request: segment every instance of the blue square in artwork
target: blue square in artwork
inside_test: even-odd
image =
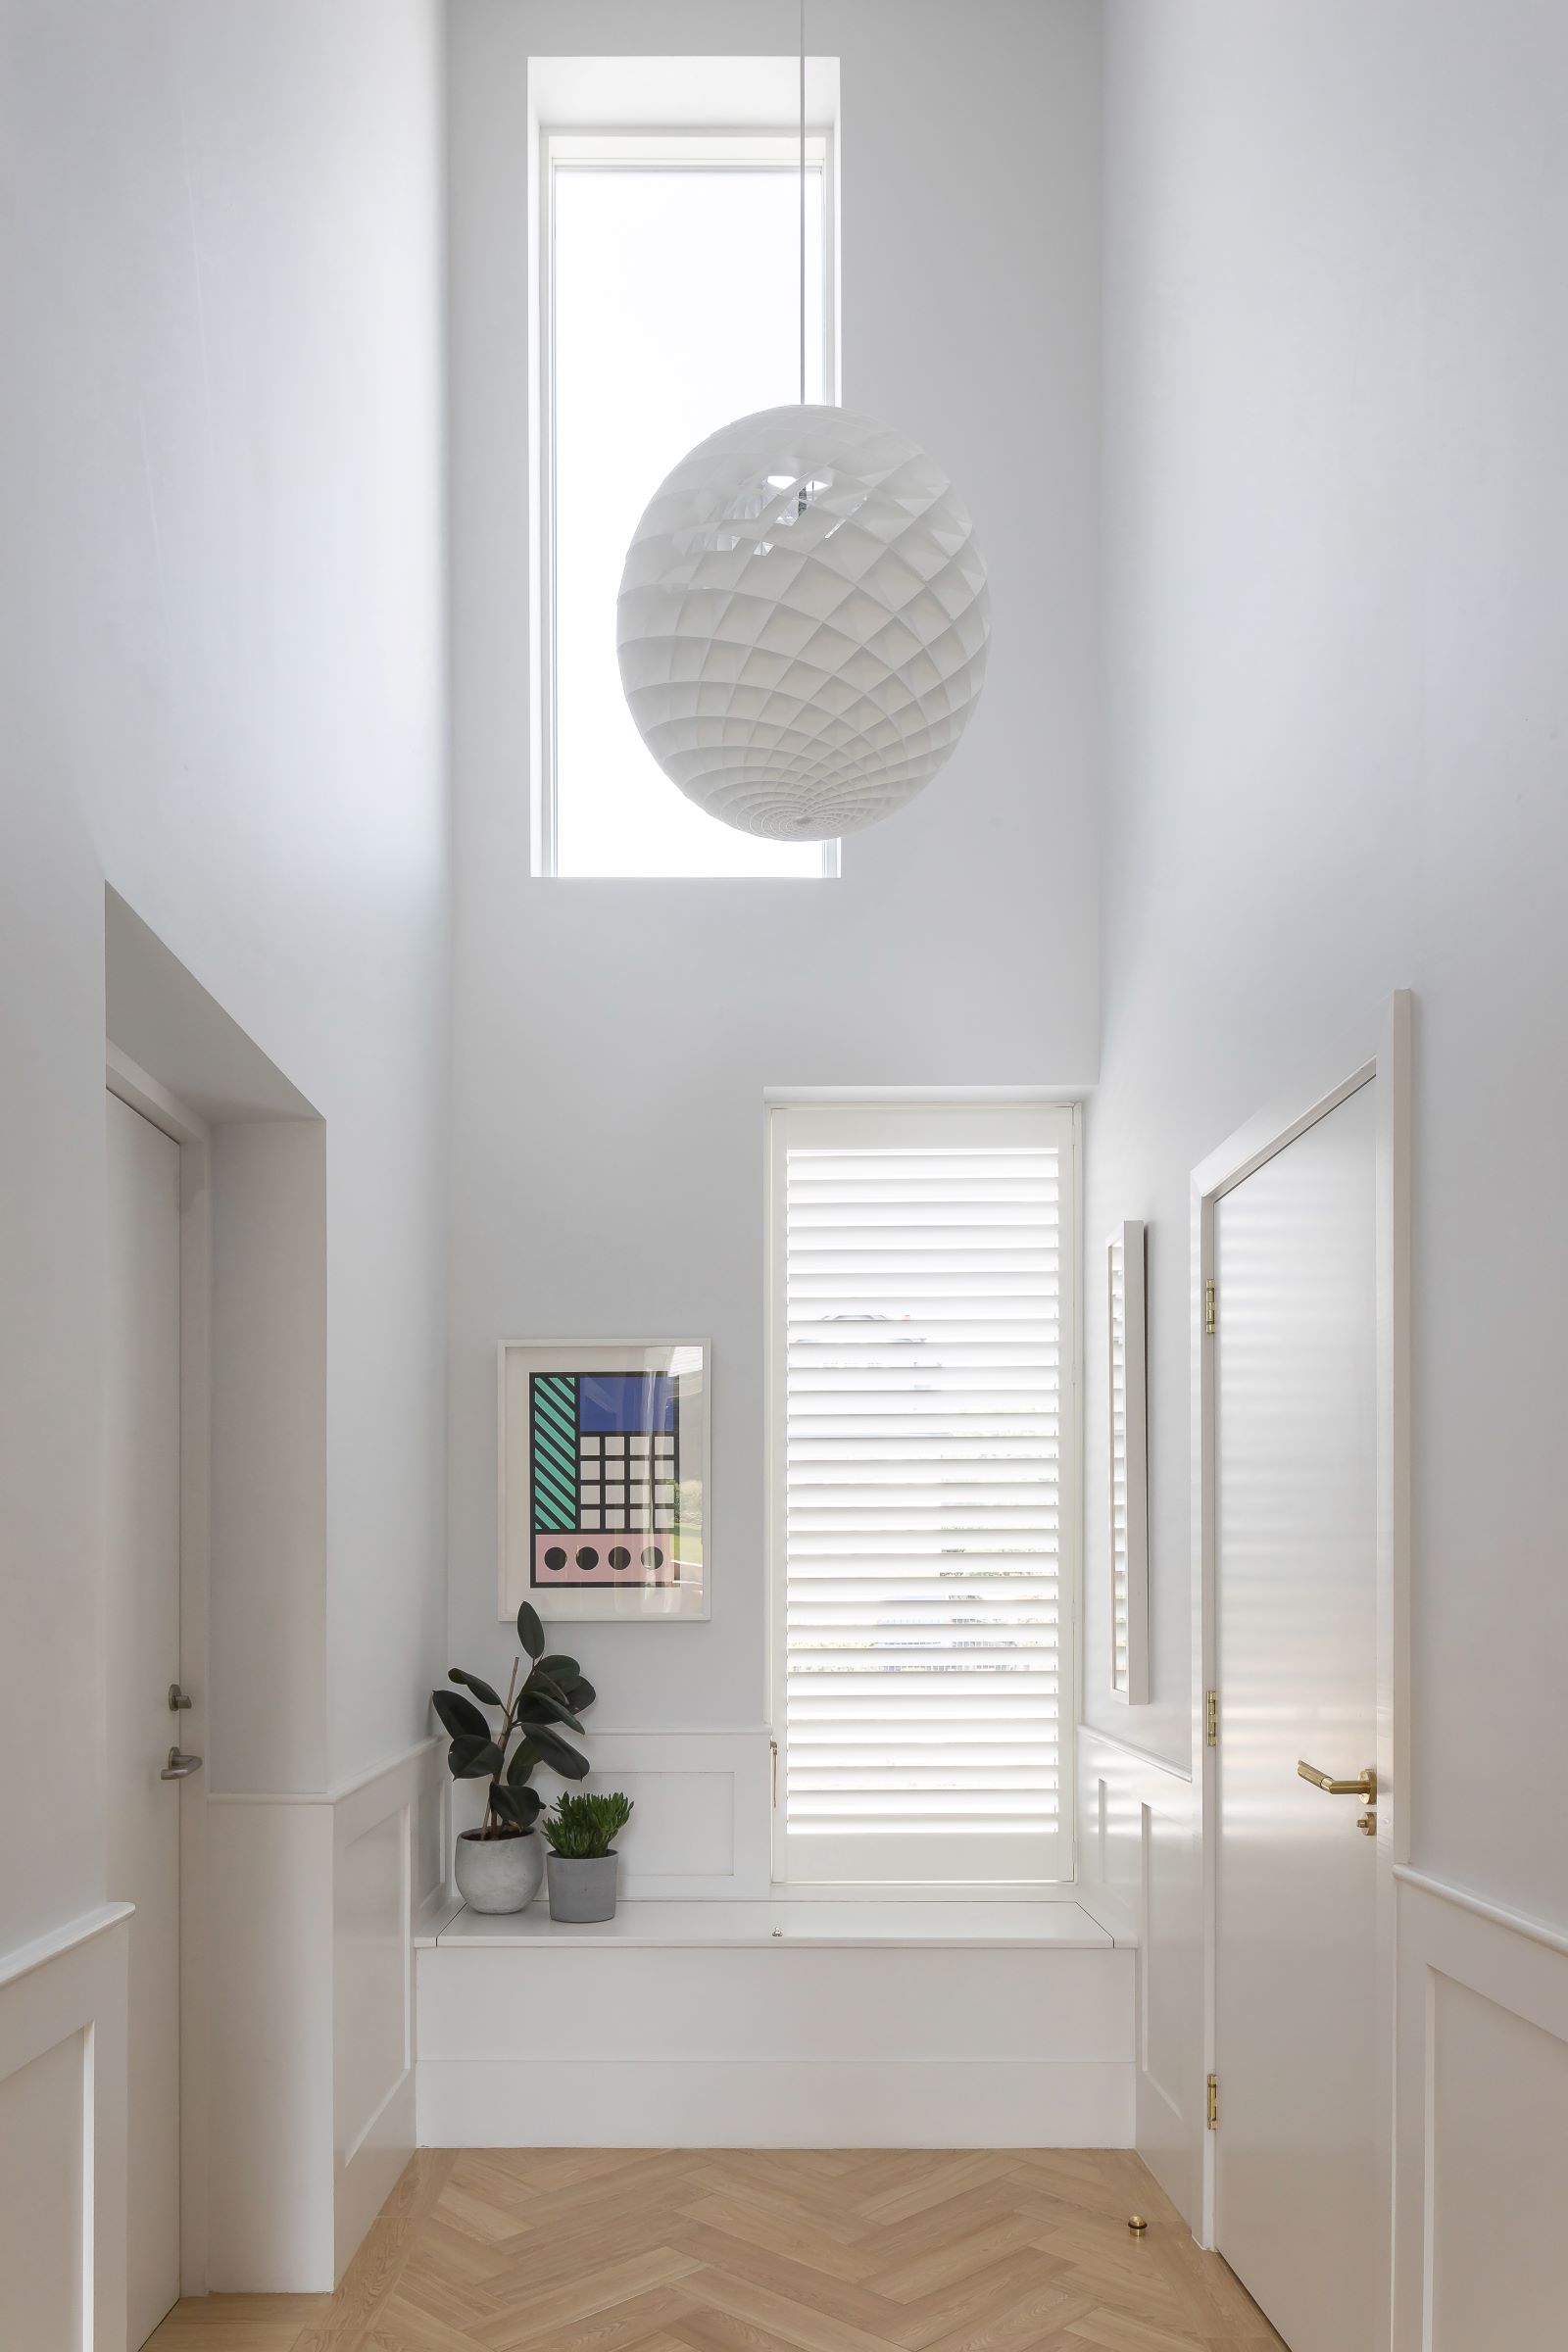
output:
[[[579,1373],[578,1428],[582,1433],[671,1432],[675,1429],[676,1383],[669,1372]]]

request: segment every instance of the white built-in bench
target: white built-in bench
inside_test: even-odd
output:
[[[1079,1901],[624,1900],[614,1921],[583,1927],[551,1923],[542,1895],[527,1913],[499,1919],[438,1910],[416,1935],[418,2136],[427,2145],[1125,2145],[1131,2143],[1135,2043],[1135,1955]]]

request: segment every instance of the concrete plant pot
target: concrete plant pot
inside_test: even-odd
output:
[[[543,1875],[543,1839],[532,1831],[500,1838],[484,1838],[474,1830],[459,1835],[455,1850],[455,1873],[458,1889],[467,1909],[479,1914],[509,1914],[523,1911],[538,1892]]]
[[[560,1923],[586,1924],[613,1919],[616,1910],[618,1855],[614,1851],[593,1858],[570,1858],[551,1852],[547,1860],[550,1918]]]

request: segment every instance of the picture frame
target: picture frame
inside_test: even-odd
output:
[[[707,1340],[561,1342],[503,1341],[498,1351],[498,1454],[499,1616],[509,1621],[526,1599],[546,1622],[584,1624],[616,1621],[670,1623],[706,1621],[711,1614],[711,1571],[707,1521],[710,1478],[710,1348]]]
[[[1129,1705],[1148,1703],[1149,1691],[1149,1610],[1146,1284],[1146,1229],[1142,1220],[1127,1220],[1114,1227],[1106,1243],[1107,1459],[1107,1552],[1111,1695]]]

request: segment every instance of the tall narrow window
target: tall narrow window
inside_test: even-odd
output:
[[[1069,1686],[1074,1440],[1076,1113],[1060,1106],[801,1106],[774,1111],[772,1140],[774,1602],[774,1727],[779,1745],[774,1874],[785,1881],[905,1885],[1044,1883],[1068,1872],[1064,1695]]]
[[[542,664],[542,867],[560,876],[819,876],[837,871],[837,845],[777,843],[743,835],[704,812],[665,778],[638,735],[622,699],[615,651],[615,604],[626,548],[646,504],[671,467],[696,444],[737,416],[800,399],[801,176],[794,136],[653,133],[602,135],[544,133],[545,268],[541,345]],[[819,133],[806,143],[806,399],[836,401],[831,261],[830,141]]]

